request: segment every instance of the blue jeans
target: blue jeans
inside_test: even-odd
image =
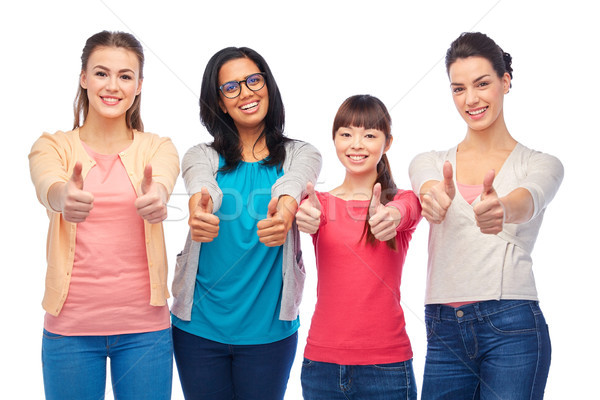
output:
[[[45,395],[47,400],[101,400],[105,398],[106,383],[107,357],[111,360],[111,377],[115,399],[122,400],[147,399],[154,400],[168,400],[171,396],[173,360],[171,328],[153,332],[104,336],[67,336],[57,335],[44,330],[42,342],[42,360]]]
[[[342,365],[313,361],[305,358],[302,366],[301,379],[303,396],[305,400],[350,400],[354,399],[377,400],[417,400],[416,384],[411,360],[389,364],[367,365]]]
[[[295,355],[298,338],[297,332],[285,339],[272,343],[256,345],[230,345],[208,340],[173,327],[174,353],[181,384],[185,399],[230,400],[234,399],[247,400],[279,400],[283,399]]]
[[[425,320],[428,338],[428,344],[422,392],[422,400],[446,399],[459,400],[501,400],[525,400],[542,399],[549,370],[551,355],[551,345],[547,325],[537,302],[520,300],[481,301],[456,308],[442,305],[426,305],[425,310]]]

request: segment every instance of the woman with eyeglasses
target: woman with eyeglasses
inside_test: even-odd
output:
[[[411,162],[410,173],[414,191],[420,195],[423,216],[430,222],[429,249],[425,315],[428,343],[422,394],[422,399],[542,399],[550,365],[551,345],[547,326],[539,305],[532,269],[531,255],[545,210],[555,195],[563,178],[563,166],[557,158],[525,147],[511,136],[505,124],[503,102],[511,86],[512,76],[511,57],[484,33],[463,33],[452,43],[446,54],[446,65],[452,96],[457,109],[467,126],[466,136],[458,145],[446,151],[423,153]]]
[[[185,399],[283,399],[297,345],[298,313],[305,273],[301,256],[299,236],[294,216],[307,182],[316,180],[321,166],[321,155],[312,145],[284,137],[284,108],[276,82],[265,60],[253,49],[228,47],[218,52],[209,60],[203,76],[200,99],[200,116],[203,124],[214,139],[212,143],[193,146],[182,160],[183,177],[189,195],[190,231],[183,252],[178,256],[173,285],[174,301],[172,310],[175,356]]]

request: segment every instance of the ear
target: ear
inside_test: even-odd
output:
[[[387,143],[384,149],[383,154],[384,154],[388,151],[392,144],[393,140],[393,136],[391,134],[389,138],[387,141]]]
[[[143,79],[139,79],[138,82],[138,86],[136,92],[136,96],[140,94],[142,89],[142,87]]]
[[[509,92],[511,85],[511,78],[509,73],[507,72],[505,72],[502,78],[504,93],[505,94],[507,94]]]
[[[87,89],[87,77],[85,71],[81,71],[80,76],[80,85],[83,89]]]

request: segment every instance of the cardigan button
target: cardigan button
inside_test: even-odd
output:
[[[458,310],[456,313],[457,317],[461,318],[462,317],[464,316],[464,312],[462,310]]]

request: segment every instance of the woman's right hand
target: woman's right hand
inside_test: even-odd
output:
[[[422,213],[423,217],[431,223],[438,224],[442,222],[445,218],[446,213],[452,202],[455,195],[455,187],[453,179],[453,170],[450,161],[445,161],[443,168],[443,180],[438,182],[432,181],[431,185],[424,184],[422,189],[424,192],[421,196]]]
[[[88,216],[93,206],[94,197],[92,193],[83,190],[82,166],[81,162],[77,162],[74,167],[72,175],[66,183],[57,183],[52,186],[49,191],[48,196],[50,204],[54,210],[62,213],[64,219],[69,222],[76,223],[84,222]]]
[[[316,233],[318,230],[320,225],[321,209],[321,205],[315,193],[314,186],[311,182],[307,182],[306,189],[309,198],[302,202],[296,214],[296,220],[298,228],[301,232],[312,234]]]
[[[211,242],[214,238],[218,236],[220,219],[212,213],[213,207],[213,201],[206,187],[202,187],[200,192],[193,195],[190,199],[189,203],[190,215],[188,223],[190,227],[191,239],[197,242]]]

